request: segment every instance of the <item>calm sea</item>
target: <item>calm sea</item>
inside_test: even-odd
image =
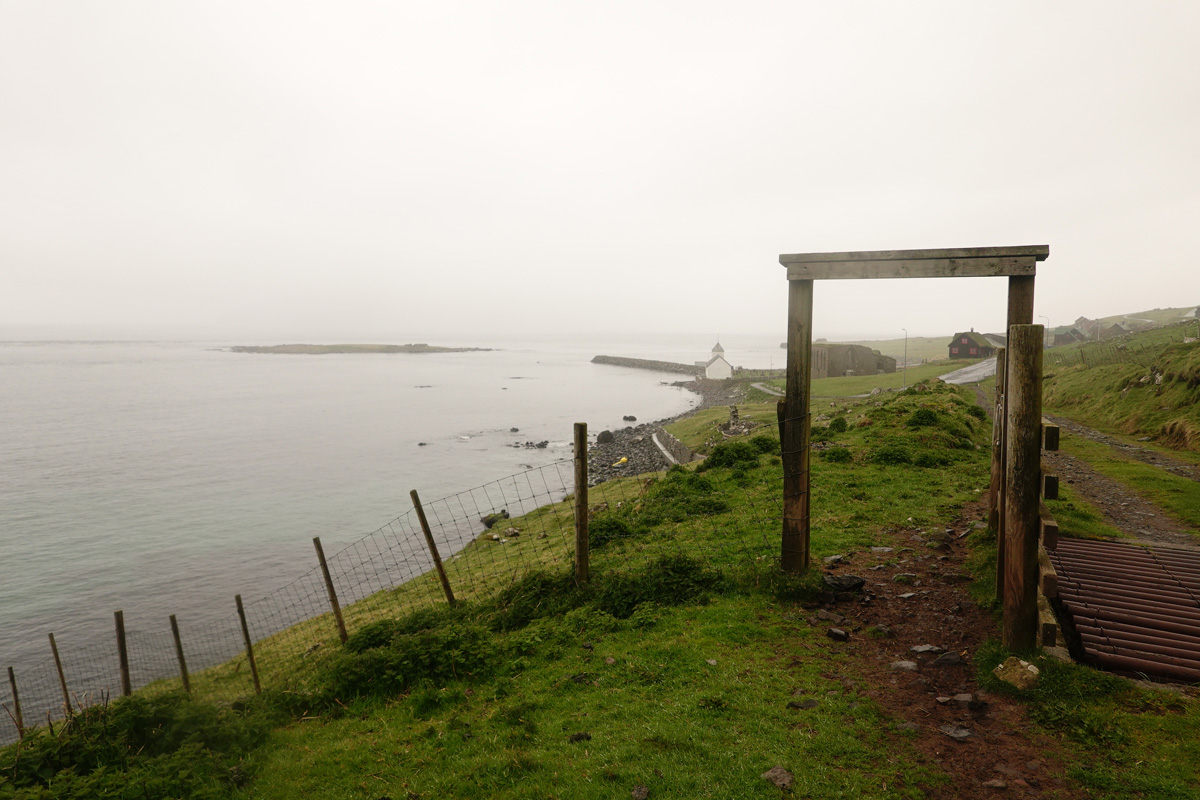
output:
[[[682,376],[590,364],[596,353],[685,361],[704,359],[713,342],[694,336],[648,342],[630,337],[599,342],[464,342],[499,349],[489,352],[416,355],[255,355],[228,352],[233,342],[0,342],[0,667],[45,662],[49,656],[46,634],[53,631],[61,647],[85,646],[112,637],[112,611],[122,608],[129,630],[162,631],[171,612],[198,621],[227,617],[234,593],[260,596],[312,567],[312,536],[320,536],[327,553],[358,539],[410,509],[408,491],[416,488],[427,501],[571,456],[572,423],[585,420],[591,432],[624,425],[623,414],[651,421],[681,413],[696,403],[696,394],[668,384]],[[753,368],[782,365],[777,339],[725,344],[730,361]],[[550,440],[546,450],[512,448],[513,442]]]

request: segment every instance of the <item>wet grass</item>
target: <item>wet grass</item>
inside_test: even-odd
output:
[[[1200,530],[1200,484],[1188,478],[1171,473],[1160,467],[1122,456],[1110,446],[1077,436],[1065,436],[1060,444],[1063,451],[1087,463],[1098,472],[1119,482],[1134,492],[1158,506],[1175,519]]]
[[[878,687],[848,685],[840,678],[845,656],[830,650],[797,603],[812,598],[819,574],[788,578],[778,571],[782,464],[768,443],[712,447],[712,464],[608,483],[592,495],[594,526],[616,532],[591,551],[593,581],[581,587],[572,581],[570,500],[509,521],[514,528],[548,533],[545,539],[522,535],[514,548],[481,539],[447,562],[461,603],[449,609],[430,575],[368,598],[347,608],[351,644],[339,646],[327,615],[255,644],[272,708],[287,719],[235,765],[244,780],[212,780],[207,796],[245,798],[624,797],[643,784],[653,797],[780,797],[759,775],[779,764],[795,774],[792,797],[917,797],[936,795],[949,780],[889,731],[893,722],[867,695]],[[989,423],[978,418],[970,391],[935,384],[829,410],[814,431],[812,557],[892,542],[887,532],[943,524],[987,485]],[[1058,738],[1078,756],[1071,777],[1095,797],[1194,797],[1200,715],[1196,700],[1170,697],[1079,666],[1067,674],[1048,664],[1045,692],[1026,696],[1032,724]],[[198,692],[210,698],[248,692],[244,665],[235,660],[198,676]],[[0,773],[0,797],[47,797],[10,791]],[[817,702],[813,708],[788,708],[794,696]],[[772,439],[773,423],[754,431]]]

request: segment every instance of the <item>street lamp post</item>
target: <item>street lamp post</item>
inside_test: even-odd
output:
[[[903,384],[902,388],[906,387],[907,383],[906,377],[907,367],[907,343],[908,333],[906,328],[902,328],[905,334],[904,357],[903,370],[903,379],[902,377]]]

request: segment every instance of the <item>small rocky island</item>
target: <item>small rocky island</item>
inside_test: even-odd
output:
[[[231,352],[248,353],[325,355],[326,354],[371,354],[414,353],[419,354],[434,353],[482,352],[491,351],[492,348],[458,347],[444,347],[434,346],[424,343],[414,343],[399,345],[371,344],[337,344],[331,345],[289,344],[266,346],[234,346],[230,348]]]

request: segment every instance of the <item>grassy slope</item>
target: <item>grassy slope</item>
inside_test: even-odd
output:
[[[797,772],[797,796],[917,797],[935,789],[942,779],[916,766],[913,754],[878,732],[892,723],[859,696],[844,694],[801,721],[781,706],[794,690],[818,697],[832,686],[828,676],[843,668],[796,619],[794,607],[742,584],[705,604],[657,610],[658,621],[647,629],[620,623],[598,630],[577,624],[562,650],[512,679],[475,688],[470,698],[461,687],[442,687],[456,699],[428,714],[414,711],[411,697],[334,722],[298,723],[283,731],[256,763],[261,771],[248,797],[282,797],[317,791],[326,796],[366,798],[405,790],[420,796],[623,797],[638,782],[653,787],[653,797],[777,797],[756,775],[778,762]],[[1072,776],[1099,797],[1197,797],[1193,768],[1200,717],[1196,702],[1176,699],[1085,668],[1040,659],[1047,685],[1024,695],[1038,724],[1062,738],[1079,756]],[[873,425],[833,436],[853,454],[850,465],[814,459],[814,557],[887,540],[884,529],[914,520],[930,525],[982,486],[984,459],[965,451],[953,470],[920,470],[919,481],[896,481],[913,470],[871,464],[872,455],[888,440],[914,431]],[[329,768],[307,768],[305,748],[334,756]],[[694,445],[703,444],[705,431],[682,424],[672,431]],[[742,416],[773,420],[773,404],[742,409]],[[845,412],[850,421],[875,413],[864,403]],[[985,669],[1004,655],[995,648],[979,660]],[[777,480],[777,466],[768,462],[759,468]],[[572,743],[568,737],[583,731],[591,739]],[[960,483],[940,473],[967,475]],[[1007,691],[991,680],[992,691]]]
[[[1178,450],[1200,453],[1200,343],[1183,344],[1179,342],[1155,351],[1148,365],[1132,363],[1103,365],[1092,367],[1074,366],[1048,369],[1043,399],[1046,408],[1101,430],[1129,435],[1148,435],[1160,443]],[[1162,383],[1156,383],[1156,375],[1162,375]]]
[[[898,369],[895,373],[814,379],[811,384],[814,406],[820,405],[817,400],[841,397],[851,397],[870,393],[874,388],[893,389],[900,389],[906,384],[911,385],[919,383],[975,363],[975,360],[948,361],[945,360],[918,366],[910,366],[906,371]],[[762,381],[765,385],[773,386],[782,391],[785,387],[785,381],[781,379]],[[749,395],[749,399],[762,401],[768,399],[763,393],[753,390],[754,394]]]
[[[384,696],[341,696],[326,706],[305,707],[304,698],[356,663],[338,648],[328,646],[307,660],[296,656],[307,636],[281,633],[274,655],[264,642],[260,661],[276,663],[276,680],[289,675],[290,692],[278,697],[293,713],[243,765],[252,782],[240,791],[215,780],[213,797],[578,797],[626,796],[637,783],[652,787],[652,797],[779,797],[758,774],[779,763],[796,773],[795,797],[919,797],[935,791],[946,779],[923,768],[877,707],[855,690],[837,692],[836,672],[854,670],[814,636],[793,599],[805,584],[782,580],[774,566],[778,542],[779,459],[763,454],[751,465],[709,471],[715,491],[683,498],[693,504],[707,497],[728,498],[728,510],[646,525],[642,511],[661,511],[672,497],[633,479],[604,486],[630,502],[602,516],[642,523],[633,536],[593,550],[594,586],[643,587],[654,583],[654,573],[638,572],[656,554],[681,550],[722,571],[721,589],[643,606],[621,619],[603,611],[596,596],[494,636],[503,657],[474,679],[457,673]],[[970,391],[941,387],[931,394],[898,394],[837,409],[849,426],[844,433],[814,430],[850,455],[845,463],[813,455],[813,558],[890,541],[889,529],[940,524],[986,484],[986,424],[968,416]],[[1043,688],[1023,695],[1037,725],[1062,738],[1078,756],[1075,777],[1098,797],[1196,797],[1200,708],[1195,700],[1176,699],[1085,668],[1039,660],[1046,677]],[[422,578],[396,591],[375,596],[349,609],[353,628],[395,615],[407,596],[436,603],[436,586]],[[539,541],[545,564],[561,575],[570,563],[566,536],[551,536]],[[495,615],[494,589],[483,585],[461,613],[460,623]],[[884,463],[906,449],[910,455],[933,454],[950,461],[945,467]],[[462,559],[477,558],[503,574],[505,550],[469,548]],[[937,412],[945,425],[913,428],[903,423],[921,406]],[[543,509],[539,520],[513,519],[517,527],[562,526],[567,514]],[[767,435],[774,429],[774,403],[743,407],[742,417],[763,419]],[[798,713],[785,706],[795,691],[821,699],[819,707]],[[703,425],[673,431],[695,446],[709,436]],[[982,672],[1003,656],[996,648],[978,658]],[[19,796],[6,785],[0,756],[0,798]],[[329,621],[304,623],[327,640]],[[561,600],[551,592],[533,604],[552,606]],[[212,672],[232,680],[236,670],[228,664]]]
[[[954,332],[948,332],[944,336],[930,337],[907,337],[907,356],[911,365],[918,364],[922,361],[932,361],[945,359],[948,355],[948,348]],[[906,343],[904,337],[892,340],[862,341],[843,342],[843,343],[862,345],[896,359],[898,364],[901,364],[906,353]]]
[[[771,579],[778,514],[747,525],[732,518],[760,492],[774,493],[780,479],[777,458],[763,455],[758,466],[742,472],[742,499],[728,513],[669,525],[670,534],[687,536],[687,550],[724,565],[736,582],[706,604],[657,609],[658,621],[648,629],[603,619],[596,628],[572,619],[565,634],[559,621],[539,629],[538,636],[559,645],[534,656],[522,671],[495,682],[438,686],[438,695],[453,698],[427,714],[414,710],[412,697],[376,704],[336,721],[299,722],[284,729],[256,760],[260,773],[247,797],[289,797],[304,793],[367,798],[404,790],[437,797],[605,797],[628,792],[635,782],[655,786],[655,796],[770,797],[778,793],[756,776],[779,762],[794,770],[804,796],[916,796],[941,782],[879,733],[889,724],[865,698],[847,695],[798,720],[785,704],[795,690],[819,697],[834,688],[827,676],[838,667],[805,625],[795,625],[797,609],[761,589]],[[854,426],[833,438],[852,453],[852,463],[814,461],[813,490],[821,499],[813,514],[813,555],[818,557],[887,541],[886,527],[939,524],[955,507],[976,496],[986,464],[981,450],[941,447],[960,469],[921,469],[919,481],[896,481],[898,467],[874,464],[871,456],[886,444],[952,441],[943,431],[899,426],[918,404],[938,409],[980,438],[986,426],[964,413],[969,404],[948,388],[935,395],[892,397],[884,409],[869,404],[846,412]],[[656,539],[647,534],[615,545],[609,568],[629,562]],[[773,419],[774,405],[744,408],[743,417]],[[333,754],[324,768],[308,768],[309,751]],[[694,445],[698,442],[685,423],[672,431]],[[593,567],[603,572],[604,549],[593,551]],[[573,743],[567,737],[585,731],[592,739]],[[863,417],[877,419],[876,424],[857,427]]]

